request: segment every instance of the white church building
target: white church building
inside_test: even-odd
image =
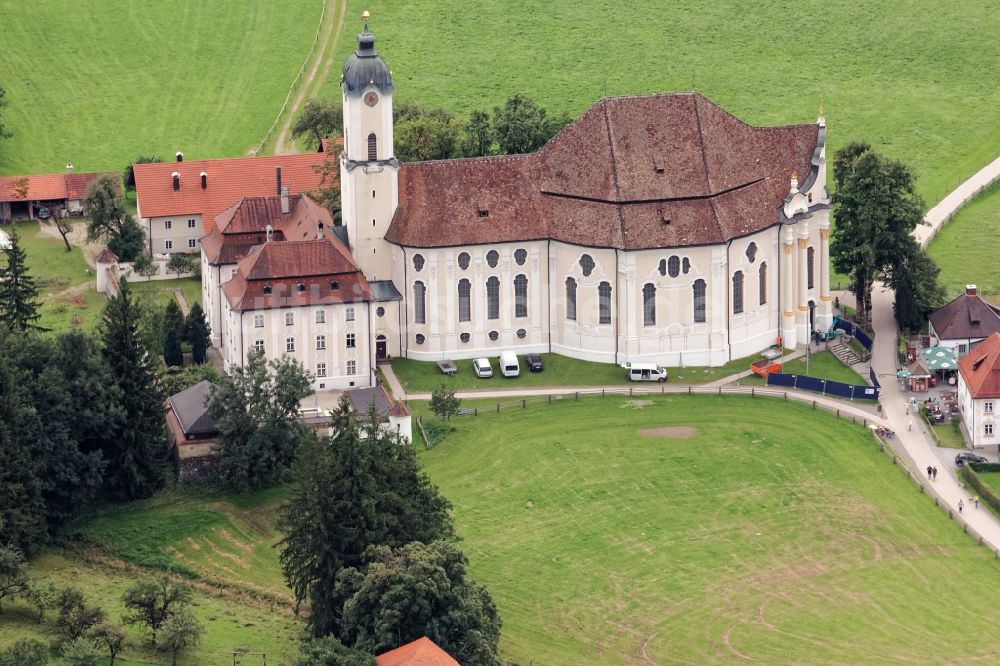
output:
[[[225,251],[222,239],[203,239],[204,288],[216,344],[239,347],[224,353],[228,363],[238,363],[241,351],[255,346],[271,355],[294,353],[314,375],[322,362],[324,389],[369,385],[376,361],[391,355],[429,361],[498,355],[500,351],[549,352],[600,362],[649,361],[669,366],[720,365],[779,343],[793,348],[832,323],[832,300],[829,290],[829,197],[826,187],[825,122],[764,128],[747,125],[695,92],[602,98],[536,153],[401,164],[393,154],[393,79],[366,25],[343,69],[344,147],[339,157],[343,226],[331,229],[305,197],[294,202],[257,204],[240,249]],[[318,334],[338,348],[318,350],[313,342]],[[307,339],[306,351],[287,343],[288,338]],[[222,234],[230,220],[220,220],[212,234]],[[282,251],[266,245],[298,244]],[[354,346],[345,348],[349,327]]]

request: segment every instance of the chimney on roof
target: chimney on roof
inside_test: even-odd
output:
[[[289,196],[287,187],[281,187],[280,191],[281,205],[281,210],[282,214],[289,214],[290,210]]]
[[[266,240],[269,242],[273,240],[273,227],[269,224],[265,227],[266,233]]]
[[[183,162],[184,156],[183,152],[179,151],[177,151],[175,155],[176,155],[176,162]]]
[[[172,186],[174,191],[179,191],[180,187],[180,174],[176,171],[172,173]]]
[[[276,185],[276,194],[281,195],[282,193],[282,169],[279,165],[275,167]]]
[[[200,177],[201,189],[207,189],[207,180],[208,176],[207,172],[202,171],[204,172],[201,172]]]
[[[72,174],[74,170],[74,165],[70,162],[66,164],[66,170],[67,174]]]
[[[966,295],[973,296],[977,295],[977,286],[974,284],[967,284],[965,290]]]

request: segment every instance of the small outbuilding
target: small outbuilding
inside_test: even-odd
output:
[[[67,172],[63,174],[50,174],[23,176],[0,177],[0,222],[22,219],[34,219],[40,215],[46,216],[43,209],[47,209],[50,215],[77,215],[83,213],[82,202],[91,183],[103,174],[112,175],[119,195],[120,189],[118,174],[114,172],[73,173],[72,165],[67,165]]]
[[[176,449],[179,479],[185,481],[206,478],[213,474],[217,460],[213,450],[218,431],[208,408],[208,400],[211,394],[213,384],[209,380],[204,380],[168,398],[166,417],[169,435]]]
[[[965,292],[930,315],[929,320],[929,332],[932,344],[951,349],[957,359],[968,353],[979,343],[991,335],[1000,331],[1000,309],[990,303],[977,293],[977,285],[971,284],[966,286]]]
[[[418,639],[389,651],[376,656],[375,661],[376,666],[461,666],[461,664],[426,636]]]
[[[412,415],[406,405],[393,399],[381,384],[370,388],[361,388],[344,391],[347,397],[355,411],[361,415],[365,414],[373,403],[380,421],[384,427],[397,431],[407,442],[412,443]]]

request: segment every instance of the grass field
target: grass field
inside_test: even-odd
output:
[[[629,3],[627,12],[610,12],[605,3],[562,0],[543,6],[523,0],[478,4],[473,11],[461,0],[388,0],[372,8],[361,0],[349,0],[346,26],[336,62],[341,64],[353,48],[362,9],[373,9],[371,27],[393,73],[397,99],[447,107],[458,112],[500,104],[513,92],[523,91],[554,112],[576,115],[604,95],[697,90],[741,119],[757,125],[814,122],[821,102],[826,108],[829,130],[828,155],[851,139],[864,138],[886,153],[906,160],[916,171],[920,193],[932,203],[994,157],[1000,138],[1000,89],[982,83],[1000,80],[1000,59],[994,57],[993,35],[1000,29],[1000,13],[979,0],[955,0],[945,12],[924,0],[890,0],[882,3],[805,1],[791,5],[773,0],[753,3],[685,1],[667,4],[650,0]],[[332,69],[327,94],[335,94],[341,70]]]
[[[519,356],[522,371],[518,377],[508,378],[499,374],[496,357],[489,357],[495,370],[492,378],[480,378],[475,376],[470,359],[456,361],[457,373],[450,377],[441,373],[435,362],[425,362],[402,358],[392,359],[392,369],[408,393],[431,392],[443,385],[452,390],[468,390],[472,389],[495,390],[565,386],[590,386],[627,385],[626,371],[615,364],[584,361],[556,354],[542,354],[544,371],[540,373],[529,373],[523,363],[523,356]],[[749,363],[758,357],[755,356],[731,361],[720,367],[702,367],[668,368],[669,382],[676,384],[704,384],[748,369]]]
[[[994,601],[981,591],[1000,583],[1000,570],[991,553],[963,533],[880,452],[865,429],[802,406],[742,397],[674,396],[644,399],[596,398],[453,421],[457,430],[420,459],[452,504],[473,575],[489,587],[504,618],[503,655],[521,664],[714,663],[755,660],[765,663],[879,663],[993,659],[1000,648]]]
[[[198,487],[187,487],[183,492],[168,492],[151,500],[113,509],[87,522],[79,531],[97,549],[53,550],[31,561],[33,574],[61,585],[75,584],[116,619],[122,614],[121,593],[138,576],[158,576],[157,570],[169,570],[197,588],[194,610],[207,629],[201,647],[180,663],[193,665],[232,663],[231,651],[238,648],[267,653],[268,663],[280,663],[295,652],[301,623],[293,618],[291,594],[284,585],[273,544],[280,538],[274,529],[275,510],[287,490],[280,488],[244,496],[221,495]],[[55,637],[50,628],[38,625],[27,606],[5,604],[0,620],[0,647],[26,636],[49,642]],[[151,652],[144,642],[144,635],[137,626],[129,631],[130,641],[125,663],[169,663],[163,655]],[[260,656],[240,658],[242,664],[262,664]]]
[[[0,175],[61,171],[69,161],[80,171],[120,169],[140,154],[154,154],[170,159],[178,149],[191,158],[239,156],[257,145],[274,120],[312,44],[323,2],[319,0],[216,2],[136,3],[96,0],[87,3],[86,12],[69,0],[42,0],[30,3],[0,0],[0,25],[4,26],[5,49],[0,50],[0,87],[4,87],[9,106],[3,111],[4,125],[15,134],[12,139],[0,142]]]
[[[864,384],[865,382],[855,371],[845,365],[830,352],[820,352],[812,355],[807,367],[806,358],[797,358],[783,364],[782,372],[789,374],[807,375],[818,378],[851,384]],[[745,385],[765,385],[764,379],[753,374],[752,376],[740,379],[738,384]]]
[[[976,284],[981,293],[1000,297],[1000,263],[996,259],[1000,250],[1000,235],[996,231],[997,222],[1000,218],[1000,182],[994,184],[962,208],[936,235],[927,249],[941,269],[940,280],[946,288],[949,300],[961,294],[966,284]]]

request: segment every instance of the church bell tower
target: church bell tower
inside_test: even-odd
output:
[[[357,38],[357,49],[346,61],[342,70],[341,85],[343,95],[344,149],[341,155],[341,183],[342,217],[347,228],[352,254],[368,280],[391,279],[392,263],[390,246],[384,238],[398,203],[398,161],[394,155],[393,142],[392,79],[391,72],[375,49],[375,35],[368,29],[369,11],[363,13],[364,28]]]

